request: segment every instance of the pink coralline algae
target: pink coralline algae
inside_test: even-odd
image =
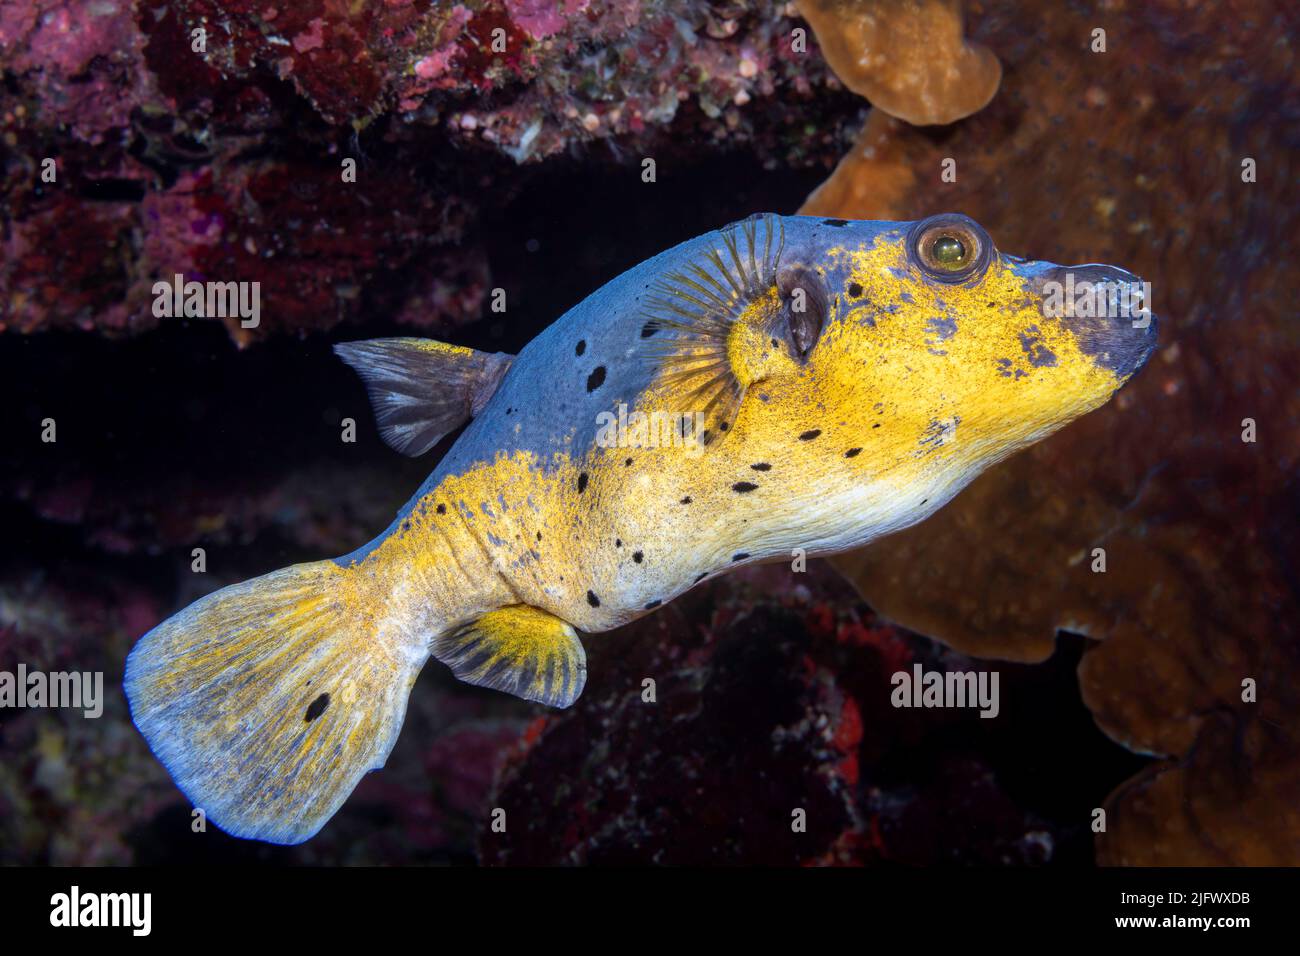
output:
[[[850,100],[815,52],[793,50],[794,8],[709,5],[688,0],[643,4],[620,0],[468,0],[464,3],[237,0],[179,0],[154,6],[128,0],[2,0],[0,9],[0,65],[9,81],[0,117],[4,145],[0,330],[81,329],[124,335],[153,329],[154,283],[173,280],[260,282],[265,308],[258,328],[222,319],[239,345],[289,331],[324,329],[371,313],[398,316],[399,323],[434,331],[478,318],[490,278],[483,250],[473,240],[478,219],[511,201],[515,164],[535,164],[601,143],[621,162],[652,154],[665,163],[751,142],[771,166],[827,163],[839,151],[847,124],[834,107]]]
[[[833,83],[817,56],[793,49],[794,9],[779,5],[761,11],[680,1],[649,4],[593,0],[495,0],[449,4],[426,2],[353,5],[329,1],[280,7],[255,0],[178,0],[174,13],[190,38],[192,29],[204,29],[202,59],[224,77],[248,83],[270,75],[288,82],[328,123],[364,126],[394,108],[412,123],[440,125],[450,119],[449,132],[468,131],[522,160],[561,152],[569,141],[633,132],[670,121],[681,104],[688,102],[714,117],[730,104],[743,104],[787,86],[806,97],[813,87]],[[491,106],[471,100],[475,123],[464,124],[457,100],[472,94],[491,92]],[[516,149],[523,132],[539,121],[547,132],[523,155]]]
[[[113,132],[127,125],[132,106],[150,96],[149,77],[135,68],[144,41],[133,19],[135,4],[129,0],[107,0],[71,5],[62,0],[5,0],[0,5],[0,66],[24,80],[24,99],[39,103],[40,118],[30,116],[17,99],[6,104],[5,127],[14,134],[34,119],[50,130],[61,129],[76,139],[95,144],[103,143]],[[6,138],[6,147],[17,145]]]

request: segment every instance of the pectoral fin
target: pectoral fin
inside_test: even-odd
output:
[[[424,453],[442,438],[477,414],[492,396],[514,357],[503,353],[491,354],[427,339],[399,337],[336,344],[333,351],[360,374],[368,390],[383,440],[398,452],[414,457]]]
[[[784,229],[779,218],[756,215],[719,231],[715,242],[681,270],[667,274],[653,286],[643,309],[651,332],[666,331],[643,347],[643,354],[659,365],[660,380],[674,392],[673,411],[685,414],[703,412],[705,427],[701,439],[706,445],[727,433],[736,419],[746,386],[739,378],[730,353],[733,332],[751,306],[777,313],[781,302],[776,278],[784,245]]]
[[[562,708],[570,706],[582,692],[586,678],[586,658],[582,644],[572,626],[545,611],[526,605],[514,605],[485,613],[470,623],[435,640],[432,654],[451,668],[456,677],[465,682],[507,692],[522,698]]]

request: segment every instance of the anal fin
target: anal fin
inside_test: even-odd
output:
[[[415,458],[480,411],[495,391],[514,357],[504,353],[491,354],[427,339],[408,337],[395,337],[336,344],[333,351],[359,374],[366,385],[383,440],[395,450]]]
[[[563,708],[570,706],[582,692],[586,679],[585,651],[573,627],[555,616],[532,606],[522,604],[509,606],[485,613],[471,622],[436,639],[432,655],[451,668],[456,677],[465,682],[506,692],[525,699]]]

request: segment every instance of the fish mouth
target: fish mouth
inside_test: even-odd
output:
[[[1158,326],[1160,322],[1158,314],[1152,311],[1146,315],[1149,322],[1149,333],[1144,350],[1130,373],[1130,378],[1142,370],[1154,354],[1158,346]]]
[[[1122,381],[1128,381],[1147,364],[1157,346],[1160,320],[1151,307],[1150,284],[1124,269],[1112,266],[1091,263],[1077,266],[1056,266],[1042,272],[1035,279],[1035,289],[1040,297],[1044,316],[1058,319],[1072,331],[1080,348],[1098,366],[1111,372]]]

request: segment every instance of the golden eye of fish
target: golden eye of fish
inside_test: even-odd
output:
[[[943,215],[918,223],[912,233],[912,258],[932,277],[948,282],[963,281],[983,271],[991,258],[992,246],[980,228],[972,221],[963,216]]]
[[[960,272],[971,264],[979,249],[979,241],[968,231],[955,228],[949,223],[929,230],[922,234],[917,251],[922,264],[930,270],[948,273]]]

